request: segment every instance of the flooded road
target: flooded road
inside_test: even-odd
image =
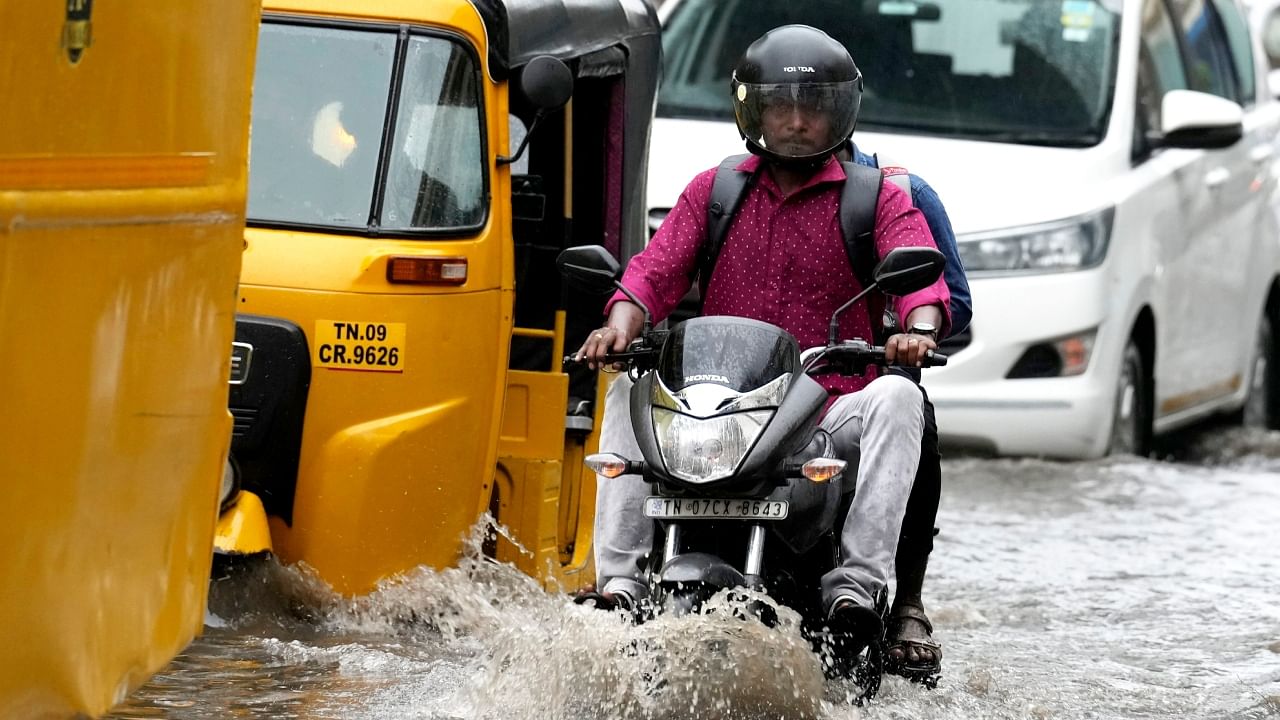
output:
[[[1280,434],[1213,430],[1183,439],[1176,463],[1133,459],[1082,463],[968,459],[947,461],[938,542],[925,595],[944,650],[944,678],[933,692],[889,677],[871,706],[849,706],[842,682],[827,681],[792,623],[772,630],[719,613],[628,626],[618,616],[574,606],[562,595],[547,594],[515,571],[474,559],[445,572],[422,572],[359,601],[344,601],[297,569],[266,566],[215,584],[206,634],[108,717],[117,718],[371,718],[823,718],[1280,718]]]

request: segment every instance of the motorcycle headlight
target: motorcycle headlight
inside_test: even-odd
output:
[[[957,238],[958,250],[967,272],[999,274],[1025,274],[1074,271],[1093,267],[1101,263],[1106,254],[1114,210],[1109,208],[1101,212],[1057,222],[964,235]]]
[[[668,472],[675,477],[694,483],[707,483],[727,477],[733,473],[745,457],[773,413],[773,410],[742,412],[705,418],[698,418],[654,406],[652,413],[657,443]]]

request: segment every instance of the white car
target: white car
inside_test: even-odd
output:
[[[648,188],[651,226],[657,223],[693,175],[744,149],[731,118],[729,71],[747,45],[767,29],[789,23],[815,24],[846,44],[867,80],[855,142],[862,149],[906,167],[934,186],[950,214],[971,285],[975,313],[970,332],[949,341],[950,365],[925,372],[945,445],[1002,454],[1088,459],[1113,451],[1146,452],[1151,437],[1213,413],[1245,411],[1246,420],[1275,427],[1280,419],[1280,368],[1272,329],[1280,322],[1280,239],[1276,169],[1280,105],[1267,89],[1265,55],[1234,0],[932,0],[787,0],[668,0],[663,7],[665,72],[652,139]]]

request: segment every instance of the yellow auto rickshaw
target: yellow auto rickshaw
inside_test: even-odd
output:
[[[250,87],[260,13],[259,0],[169,0],[159,3],[26,2],[0,1],[0,325],[0,546],[0,639],[0,718],[98,717],[182,651],[203,628],[215,521],[232,420],[224,404],[244,228]]]
[[[643,0],[434,0],[267,0],[261,30],[251,127],[250,190],[230,397],[235,422],[231,463],[239,494],[219,522],[218,552],[232,556],[269,552],[288,563],[303,561],[340,592],[357,595],[414,566],[448,567],[458,559],[464,536],[488,510],[510,533],[488,551],[553,585],[590,582],[594,478],[580,462],[595,446],[603,393],[594,374],[569,377],[560,358],[601,321],[602,297],[578,296],[561,284],[553,259],[564,246],[601,242],[623,260],[645,243],[644,168],[660,59],[659,29],[654,12]]]

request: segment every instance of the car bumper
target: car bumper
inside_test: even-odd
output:
[[[1047,381],[1008,381],[1002,384],[1025,383],[1025,387],[1011,388],[992,385],[965,393],[952,393],[930,386],[930,395],[935,404],[941,440],[945,451],[977,452],[1000,455],[1035,456],[1080,459],[1102,456],[1107,450],[1114,394],[1110,388],[1101,388],[1084,381],[1075,379]]]
[[[1079,272],[1019,277],[971,278],[975,312],[971,344],[952,355],[947,367],[927,370],[923,381],[934,403],[944,449],[964,449],[994,454],[1074,458],[1101,457],[1109,444],[1120,355],[1128,335],[1128,325],[1112,318],[1125,315],[1106,304],[1105,278],[1101,269]],[[1094,343],[1086,371],[1069,377],[1007,378],[1029,348],[1065,338],[1091,335]]]

